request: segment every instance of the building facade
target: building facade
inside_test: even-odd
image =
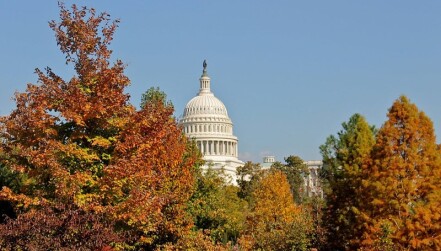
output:
[[[210,167],[215,170],[219,170],[223,169],[230,179],[231,183],[236,184],[236,167],[244,165],[244,162],[238,159],[238,139],[233,133],[233,124],[229,116],[225,106],[211,91],[211,80],[207,72],[207,64],[204,60],[202,74],[199,80],[200,88],[198,94],[187,103],[180,121],[185,133],[189,138],[194,139],[206,162],[204,168]]]
[[[302,188],[305,193],[305,195],[309,197],[316,196],[323,198],[323,191],[319,172],[323,165],[323,162],[319,160],[315,160],[311,161],[304,161],[304,164],[307,166],[309,173],[302,178],[304,183]],[[261,165],[262,169],[269,169],[276,161],[274,156],[265,156]]]
[[[306,195],[310,197],[313,196],[317,196],[323,198],[323,191],[319,172],[323,165],[323,162],[318,160],[314,160],[312,161],[306,161],[303,163],[307,165],[309,171],[308,175],[304,177],[304,183],[305,191]]]

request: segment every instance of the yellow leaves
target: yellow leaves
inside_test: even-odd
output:
[[[103,148],[107,148],[111,146],[112,144],[112,143],[111,139],[108,139],[101,136],[97,136],[89,140],[93,146],[98,146]],[[114,139],[113,137],[112,139]]]
[[[309,241],[306,236],[312,231],[312,222],[304,211],[294,204],[290,190],[289,184],[284,174],[280,171],[272,171],[260,180],[253,193],[254,205],[252,206],[251,213],[248,218],[246,234],[253,236],[255,240],[254,249],[259,248],[266,250],[280,250],[303,249]]]
[[[76,205],[82,208],[86,208],[90,205],[96,204],[96,203],[101,197],[100,195],[94,194],[89,193],[83,194],[80,193],[75,195],[74,202]],[[95,207],[94,209],[96,210],[97,208]]]

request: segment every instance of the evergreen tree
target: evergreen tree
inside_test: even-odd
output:
[[[368,202],[362,207],[364,232],[362,244],[364,248],[371,250],[441,250],[441,163],[440,154],[436,144],[433,126],[430,119],[404,96],[402,96],[389,108],[388,119],[379,131],[377,137],[377,141],[373,149],[370,168],[363,169],[363,198]]]
[[[324,190],[326,195],[327,209],[324,221],[327,228],[328,236],[328,247],[340,250],[351,250],[355,249],[353,242],[359,234],[358,213],[361,198],[358,196],[359,188],[361,184],[362,170],[365,166],[365,162],[369,155],[374,143],[374,137],[373,128],[369,126],[364,117],[358,114],[354,114],[347,123],[342,124],[343,129],[339,132],[337,137],[332,135],[328,137],[325,144],[320,147],[323,158],[323,167],[322,174],[324,181]]]

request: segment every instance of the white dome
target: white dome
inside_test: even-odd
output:
[[[223,117],[228,118],[227,110],[224,104],[217,98],[211,93],[203,93],[191,99],[187,104],[184,110],[183,117],[196,116],[201,116],[205,115],[211,117]]]

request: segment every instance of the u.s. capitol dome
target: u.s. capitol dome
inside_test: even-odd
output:
[[[244,162],[238,159],[238,139],[233,133],[233,123],[229,117],[225,105],[210,91],[210,78],[207,73],[207,65],[204,60],[203,68],[203,72],[199,80],[200,84],[199,93],[187,103],[182,116],[180,122],[186,135],[190,138],[194,139],[206,162],[204,168],[210,167],[215,170],[224,169],[225,173],[231,177],[231,182],[236,183],[236,167],[244,165]]]

